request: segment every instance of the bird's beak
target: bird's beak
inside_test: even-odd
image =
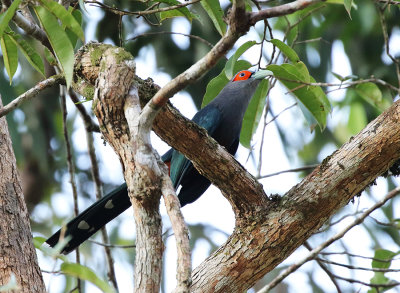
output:
[[[254,72],[253,78],[256,79],[263,79],[267,77],[268,76],[272,76],[273,74],[273,72],[268,70],[260,70],[255,73]]]

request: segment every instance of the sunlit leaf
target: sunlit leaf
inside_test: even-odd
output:
[[[82,25],[82,15],[81,11],[70,6],[68,11],[73,16],[80,26]],[[78,37],[72,30],[68,28],[63,25],[63,29],[64,27],[68,36],[73,47],[75,47],[77,43]]]
[[[66,81],[67,87],[69,88],[72,82],[74,61],[74,54],[72,45],[67,35],[58,22],[56,17],[45,8],[40,6],[35,6],[34,9],[38,18],[44,29],[49,40],[60,65],[63,71]]]
[[[351,20],[351,11],[353,0],[344,0],[344,6]]]
[[[270,42],[280,49],[280,51],[293,63],[299,62],[300,60],[296,52],[290,47],[289,46],[278,39],[272,39]]]
[[[385,269],[389,268],[391,266],[391,262],[393,258],[393,257],[397,255],[396,253],[389,250],[383,249],[378,249],[375,251],[374,258],[371,265],[373,267],[371,268],[376,268]]]
[[[286,63],[281,65],[274,64],[267,66],[267,69],[272,71],[275,77],[279,79],[289,90],[293,94],[298,98],[301,103],[299,106],[312,130],[315,126],[316,121],[320,127],[322,131],[326,126],[327,117],[331,110],[331,105],[321,87],[309,84],[315,82],[314,78],[310,75],[306,66],[299,58],[295,51],[283,42],[277,39],[274,39],[270,41],[281,50],[291,62],[291,64]]]
[[[356,79],[359,77],[355,75],[351,75],[345,76],[344,77],[334,72],[331,72],[336,78],[342,82],[352,79]]]
[[[13,17],[19,5],[22,0],[16,0],[12,2],[12,3],[4,13],[0,15],[0,38],[2,37],[4,32],[7,28],[10,21]]]
[[[367,117],[364,108],[360,103],[355,102],[350,105],[350,113],[348,121],[348,131],[349,129],[351,135],[354,135],[360,132],[367,124]]]
[[[207,13],[211,19],[215,27],[222,37],[226,32],[226,24],[224,21],[224,14],[219,2],[219,0],[202,0],[200,3]]]
[[[385,110],[385,108],[382,97],[382,93],[378,86],[377,85],[373,83],[367,82],[368,83],[363,83],[356,86],[355,89],[358,94],[366,101],[381,111]]]
[[[23,54],[24,56],[31,65],[36,70],[44,76],[45,76],[44,67],[44,65],[41,57],[40,56],[33,47],[18,34],[14,32],[9,29],[7,29],[7,34],[18,48]]]
[[[374,276],[371,278],[370,283],[375,285],[379,284],[382,285],[387,285],[392,281],[386,277],[383,272],[375,272]],[[375,287],[368,290],[368,293],[377,293],[384,292],[390,289],[390,287],[377,287],[379,288],[379,292]]]
[[[44,54],[46,59],[50,65],[55,66],[57,65],[57,61],[55,57],[51,51],[46,47],[44,49]]]
[[[103,292],[109,293],[113,293],[116,292],[114,288],[109,285],[107,281],[103,280],[93,271],[89,268],[80,264],[64,262],[61,266],[61,271],[65,274],[70,276],[79,278],[79,279],[88,281],[95,285],[96,286]]]
[[[251,147],[251,141],[252,137],[257,129],[263,111],[266,103],[266,95],[269,88],[269,84],[268,80],[264,79],[260,83],[250,102],[248,107],[244,116],[240,137],[240,142],[244,147],[249,148]]]
[[[297,67],[291,64],[283,64],[281,65],[270,65],[266,68],[272,71],[275,77],[279,79],[290,91],[293,94],[298,98],[316,120],[321,129],[324,129],[326,125],[327,117],[331,110],[330,104],[325,94],[320,87],[316,86],[304,85],[304,83],[313,83],[316,81],[310,76],[304,76],[305,72],[303,69],[299,70],[300,67]],[[312,120],[305,115],[308,122]],[[313,128],[312,123],[309,127]],[[308,114],[303,110],[302,108],[303,113]]]
[[[239,47],[234,54],[230,57],[225,66],[225,73],[228,79],[230,80],[234,75],[237,71],[235,71],[235,65],[239,57],[250,48],[256,44],[256,42],[254,41],[248,41]]]
[[[10,37],[6,34],[4,34],[2,38],[0,40],[2,55],[3,55],[4,65],[7,71],[10,81],[10,85],[12,82],[12,80],[15,73],[18,67],[18,56],[17,47]]]
[[[193,15],[187,7],[181,7],[176,9],[160,12],[160,21],[162,21],[169,18],[178,17],[185,17],[190,21],[192,21],[194,17]],[[176,0],[161,0],[160,2],[167,4],[170,6],[174,6],[182,3]]]
[[[33,241],[35,248],[39,249],[43,244],[46,240],[46,238],[38,236],[34,237],[33,236]]]
[[[47,10],[53,14],[56,18],[60,20],[64,28],[67,28],[77,36],[83,41],[84,41],[84,34],[80,24],[76,19],[71,13],[71,11],[67,11],[62,5],[57,2],[49,0],[40,0],[40,1]]]

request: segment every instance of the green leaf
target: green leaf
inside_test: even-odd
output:
[[[224,18],[224,14],[219,2],[219,0],[202,0],[200,3],[207,13],[212,21],[215,27],[222,37],[226,32],[226,24],[223,19]]]
[[[244,116],[240,137],[240,142],[244,147],[249,148],[251,147],[251,139],[257,129],[263,111],[266,103],[266,95],[269,88],[269,84],[268,80],[264,79],[260,83],[250,102],[248,107]]]
[[[10,81],[10,85],[12,82],[12,80],[15,73],[18,67],[18,56],[17,47],[10,37],[6,34],[4,34],[2,38],[0,40],[1,50],[3,55],[4,65],[7,71]]]
[[[46,59],[51,66],[57,66],[57,61],[55,57],[51,51],[46,47],[44,49],[44,54]]]
[[[229,80],[232,79],[232,78],[237,71],[233,71],[235,70],[235,65],[239,57],[250,48],[256,44],[256,42],[254,41],[248,41],[239,47],[234,54],[230,57],[225,66],[225,72],[226,76]]]
[[[372,268],[387,269],[391,266],[391,261],[393,258],[393,257],[397,255],[396,253],[389,250],[383,249],[378,249],[377,251],[376,249],[374,256],[374,260],[372,260]],[[380,260],[385,260],[383,261],[378,261]]]
[[[64,262],[61,266],[61,270],[64,274],[84,280],[88,281],[95,285],[96,286],[103,292],[109,293],[113,293],[116,292],[114,288],[110,286],[107,282],[98,277],[95,272],[94,272],[89,268],[85,266],[79,264],[73,263]]]
[[[367,124],[367,119],[366,114],[364,108],[360,103],[355,102],[351,104],[350,109],[350,113],[348,121],[348,131],[349,129],[351,135],[354,135],[360,132]]]
[[[315,83],[314,78],[310,75],[306,66],[299,58],[295,51],[283,42],[277,39],[274,39],[270,41],[282,51],[293,64],[269,65],[267,69],[271,70],[278,79],[301,101],[302,105],[298,104],[310,126],[311,130],[315,127],[315,121],[320,126],[321,130],[325,128],[328,113],[330,113],[331,109],[330,103],[320,86],[311,86],[306,84]]]
[[[9,29],[7,29],[6,33],[12,40],[18,48],[23,54],[24,56],[34,69],[36,70],[44,76],[45,76],[44,67],[44,65],[42,59],[38,53],[31,47],[29,43],[24,40],[19,34],[17,34]]]
[[[203,108],[204,107],[216,97],[229,81],[231,79],[228,79],[226,75],[225,70],[223,70],[218,76],[214,78],[209,82],[207,86],[205,95],[204,95],[201,107]],[[251,63],[250,62],[244,60],[240,60],[235,63],[234,68],[234,72],[236,72],[247,69],[251,67]]]
[[[179,8],[167,11],[160,12],[160,21],[162,21],[169,18],[178,17],[186,17],[190,22],[195,18],[193,14],[191,13],[187,7],[181,7]],[[167,4],[170,6],[174,6],[182,3],[176,0],[161,0],[160,2]]]
[[[13,17],[19,5],[22,0],[16,0],[14,1],[13,1],[9,8],[5,11],[5,13],[0,15],[1,16],[0,21],[0,38],[3,36],[4,32],[8,27],[8,25],[10,21]]]
[[[267,69],[272,71],[275,77],[279,79],[302,103],[315,119],[322,130],[326,125],[327,116],[331,110],[331,106],[326,96],[320,86],[316,86],[305,85],[301,83],[314,83],[315,81],[308,73],[307,69],[300,60],[296,65],[288,64],[277,65],[273,64],[268,66]],[[302,110],[308,122],[312,121],[303,108]],[[312,129],[314,124],[309,124]]]
[[[33,242],[36,249],[40,249],[40,248],[46,240],[46,238],[37,236],[35,237],[33,237]]]
[[[392,261],[395,256],[399,254],[399,252],[394,252],[389,250],[383,249],[378,249],[375,251],[374,258],[371,264],[372,268],[379,269],[386,269],[390,268]],[[375,272],[374,276],[371,278],[370,282],[373,284],[378,284],[387,285],[393,283],[393,281],[386,277],[383,272]],[[376,292],[383,292],[386,291],[390,289],[390,287],[378,287],[379,291],[376,289],[378,288],[373,288],[367,292],[375,293]]]
[[[381,111],[385,110],[384,105],[382,98],[382,93],[377,85],[373,83],[367,82],[368,83],[363,83],[356,86],[355,89],[358,94],[366,101]]]
[[[71,31],[77,36],[84,42],[84,34],[80,24],[71,13],[71,12],[66,10],[62,5],[57,2],[49,0],[40,0],[40,1],[47,10],[53,14],[56,18],[60,20],[63,25],[63,29],[67,28]]]
[[[82,14],[80,10],[74,9],[74,8],[70,6],[68,12],[73,16],[80,26],[82,25]],[[63,25],[63,28],[66,29],[66,32],[68,36],[73,47],[74,49],[77,43],[78,37],[71,29],[67,28]]]
[[[390,283],[392,281],[386,277],[383,272],[375,272],[374,276],[371,278],[370,283],[373,284],[378,285],[376,284],[386,285]],[[371,293],[384,292],[390,289],[390,287],[378,287],[379,289],[379,291],[377,291],[377,288],[371,288],[369,291],[368,289],[368,293]]]
[[[300,109],[309,126],[311,132],[313,131],[318,124],[318,122],[314,116],[313,115],[301,101],[302,100],[298,100],[297,102]]]
[[[63,71],[66,80],[67,88],[71,86],[73,74],[74,60],[74,53],[72,45],[67,35],[58,22],[56,17],[52,14],[45,8],[40,6],[35,6],[34,9],[37,16],[44,29],[60,65]]]
[[[352,19],[351,16],[351,11],[353,0],[344,0],[344,6],[350,18],[351,19]]]
[[[186,17],[183,13],[178,10],[174,9],[175,10],[164,11],[160,12],[159,17],[161,22],[167,19],[178,17]]]
[[[296,52],[290,47],[289,46],[278,39],[272,39],[270,42],[276,46],[287,58],[293,63],[299,62],[300,60]]]

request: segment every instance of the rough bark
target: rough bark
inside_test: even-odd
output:
[[[8,284],[12,274],[16,277],[18,289],[7,291],[8,292],[45,292],[45,287],[37,260],[36,254],[32,239],[29,216],[22,192],[20,178],[17,169],[16,162],[5,116],[0,119],[0,285]],[[2,107],[1,96],[0,98],[0,107]]]
[[[132,56],[121,49],[116,49],[109,46],[105,46],[100,64],[101,69],[96,80],[94,96],[94,104],[93,108],[99,122],[100,128],[105,138],[111,145],[119,156],[123,167],[124,176],[128,186],[129,194],[133,208],[137,234],[136,245],[135,282],[135,292],[153,292],[158,293],[160,289],[162,262],[162,254],[163,250],[161,218],[159,211],[159,204],[161,193],[161,186],[160,177],[152,172],[152,166],[148,166],[144,153],[152,152],[151,146],[144,144],[131,133],[124,113],[124,106],[128,105],[127,100],[133,104],[134,97],[128,93],[131,87],[135,68]],[[133,109],[135,105],[129,105],[128,111]]]
[[[269,200],[258,182],[203,130],[183,117],[172,107],[167,105],[156,118],[153,129],[165,141],[191,159],[198,170],[219,187],[232,205],[236,218],[236,227],[234,233],[229,237],[228,241],[192,272],[193,283],[191,287],[191,292],[243,292],[284,260],[330,217],[353,197],[365,188],[377,177],[387,170],[400,156],[400,104],[397,102],[362,131],[328,158],[299,184],[292,188],[281,200],[273,201]],[[151,98],[159,89],[151,80],[143,81],[134,76],[141,99]],[[90,85],[90,79],[85,80]]]

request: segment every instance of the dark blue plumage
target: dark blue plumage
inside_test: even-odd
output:
[[[233,79],[228,83],[214,100],[201,110],[193,117],[192,121],[207,130],[209,134],[220,144],[226,148],[229,153],[235,154],[238,147],[240,133],[243,117],[249,102],[256,89],[258,83],[270,73],[266,71],[260,71],[255,74],[246,70],[237,73]],[[131,206],[126,185],[125,183],[92,205],[67,224],[64,235],[71,238],[62,253],[69,253],[77,247],[106,224]],[[185,158],[182,154],[172,149],[171,149],[161,157],[164,162],[170,162],[170,177],[175,188],[181,187],[178,197],[182,207],[197,200],[211,184],[209,180],[198,173],[190,161]],[[52,247],[58,243],[60,236],[61,229],[45,241]]]

